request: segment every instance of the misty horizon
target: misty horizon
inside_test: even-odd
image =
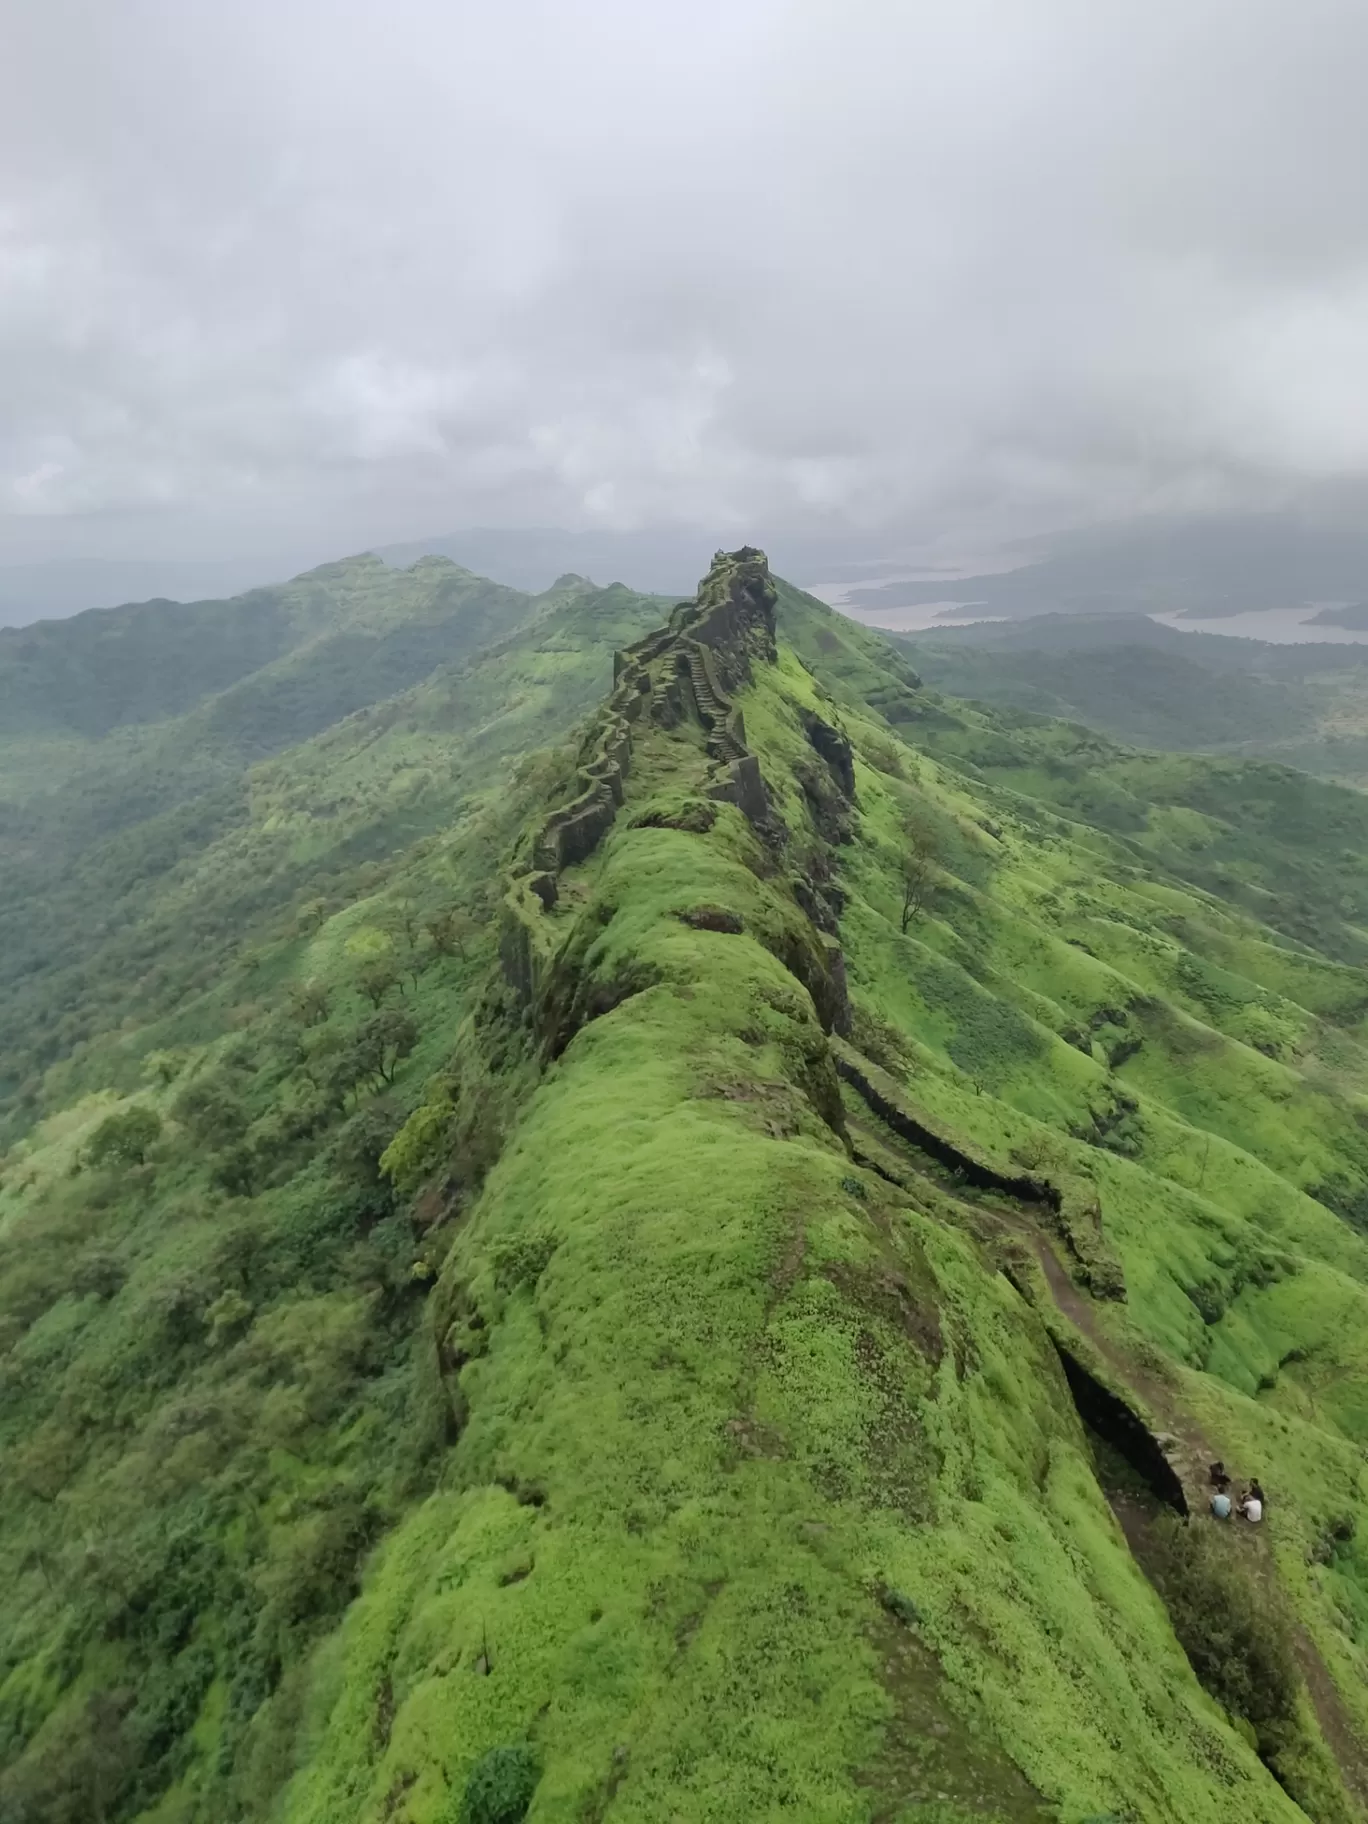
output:
[[[112,12],[60,0],[15,13],[0,82],[0,365],[8,408],[0,444],[0,566],[80,561],[231,565],[276,575],[332,555],[495,525],[623,533],[709,526],[714,544],[739,543],[755,526],[911,547],[934,563],[1097,522],[1283,509],[1361,491],[1368,472],[1365,157],[1354,81],[1368,49],[1368,16],[1348,5],[1140,8],[933,6],[911,15],[871,2],[826,15],[757,0],[643,11],[608,0],[559,9],[524,0],[495,14],[402,0],[379,33],[368,8],[143,3]]]

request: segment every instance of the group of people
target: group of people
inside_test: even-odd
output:
[[[1216,1519],[1227,1520],[1236,1511],[1246,1520],[1258,1524],[1263,1518],[1264,1493],[1257,1479],[1252,1480],[1234,1501],[1230,1493],[1231,1479],[1221,1462],[1210,1465],[1210,1478],[1215,1491],[1211,1498],[1211,1510]]]

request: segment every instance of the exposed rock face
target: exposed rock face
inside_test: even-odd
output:
[[[765,817],[767,804],[757,762],[748,754],[741,712],[733,707],[730,693],[749,681],[752,658],[775,658],[774,586],[764,554],[747,546],[733,554],[719,552],[694,601],[677,606],[666,627],[614,656],[614,686],[585,745],[579,770],[580,794],[548,819],[533,850],[537,869],[552,876],[590,855],[608,829],[623,799],[623,782],[631,767],[631,727],[645,715],[665,727],[674,726],[691,710],[706,732],[709,752],[717,764],[705,789],[709,797],[734,801],[753,822]]]
[[[855,796],[855,783],[853,753],[848,737],[812,712],[805,712],[804,722],[809,741],[816,752],[826,763],[837,785],[846,799],[853,801]]]
[[[501,949],[506,977],[526,1000],[536,998],[539,981],[536,917],[556,905],[558,874],[590,856],[614,821],[632,765],[632,730],[646,718],[667,729],[693,717],[704,731],[710,766],[700,788],[705,799],[734,803],[762,831],[771,823],[770,805],[757,758],[747,749],[743,719],[731,695],[750,681],[752,661],[775,659],[775,589],[764,553],[745,546],[734,553],[718,552],[693,601],[678,605],[665,626],[614,656],[614,685],[581,749],[576,797],[548,817],[533,845],[531,868],[510,883]]]
[[[1007,1168],[962,1135],[953,1134],[914,1104],[908,1090],[847,1042],[832,1046],[837,1072],[893,1132],[950,1169],[977,1189],[1000,1192],[1026,1206],[1035,1206],[1066,1245],[1085,1283],[1096,1298],[1126,1301],[1127,1291],[1120,1261],[1102,1235],[1101,1214],[1094,1186],[1069,1176],[1056,1181],[1039,1174]],[[838,1040],[846,1037],[839,1025],[835,1026]]]

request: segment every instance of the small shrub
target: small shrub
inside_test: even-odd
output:
[[[915,1601],[905,1593],[890,1585],[881,1585],[878,1592],[879,1600],[884,1609],[903,1625],[910,1627],[917,1625],[921,1618],[919,1609]]]
[[[257,1176],[257,1161],[250,1147],[244,1144],[236,1144],[228,1147],[216,1160],[211,1171],[211,1182],[230,1196],[251,1197],[255,1192]]]
[[[436,1172],[450,1151],[454,1110],[449,1102],[423,1103],[408,1118],[380,1157],[379,1166],[402,1195],[411,1194]]]
[[[904,1036],[897,1027],[859,1003],[854,1003],[852,1010],[852,1038],[857,1049],[892,1075],[900,1078],[906,1075],[912,1062],[912,1054]]]
[[[338,1129],[331,1151],[333,1161],[340,1175],[369,1191],[382,1190],[388,1198],[389,1186],[382,1167],[382,1160],[395,1136],[399,1123],[396,1109],[383,1099],[366,1104]]]
[[[540,1770],[534,1751],[524,1743],[492,1749],[472,1769],[455,1817],[455,1824],[521,1824],[530,1806],[540,1775]]]
[[[217,1347],[229,1342],[246,1328],[253,1316],[253,1307],[236,1288],[227,1288],[204,1311],[204,1322],[208,1330],[211,1343]]]
[[[227,1077],[219,1073],[200,1079],[187,1087],[175,1103],[174,1114],[201,1145],[216,1149],[230,1146],[241,1139],[249,1124],[248,1116]]]
[[[537,1228],[527,1233],[499,1239],[490,1249],[496,1287],[502,1292],[509,1293],[524,1285],[533,1285],[547,1266],[557,1246],[557,1237],[546,1228]]]
[[[398,970],[388,961],[378,960],[364,965],[358,970],[355,980],[356,991],[377,1011],[391,990],[401,984]]]
[[[72,1271],[70,1283],[71,1290],[78,1296],[92,1295],[103,1302],[113,1298],[121,1288],[126,1278],[126,1268],[116,1255],[106,1248],[97,1246],[90,1249],[79,1259]]]
[[[901,753],[895,745],[879,736],[866,733],[860,743],[863,756],[875,768],[886,775],[901,779],[906,777]]]
[[[1137,1101],[1113,1083],[1101,1087],[1089,1100],[1088,1121],[1069,1124],[1071,1133],[1088,1144],[1110,1151],[1122,1157],[1135,1158],[1143,1151],[1145,1132]]]

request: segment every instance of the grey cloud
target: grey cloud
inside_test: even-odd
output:
[[[839,6],[800,0],[390,0],[8,0],[0,120],[0,555],[225,555],[243,547],[345,549],[483,521],[581,524],[828,524],[994,533],[1172,505],[1251,503],[1368,471],[1368,136],[1357,91],[1368,50],[1368,12],[1355,3],[1210,0],[1165,9],[1131,0],[847,0]]]

